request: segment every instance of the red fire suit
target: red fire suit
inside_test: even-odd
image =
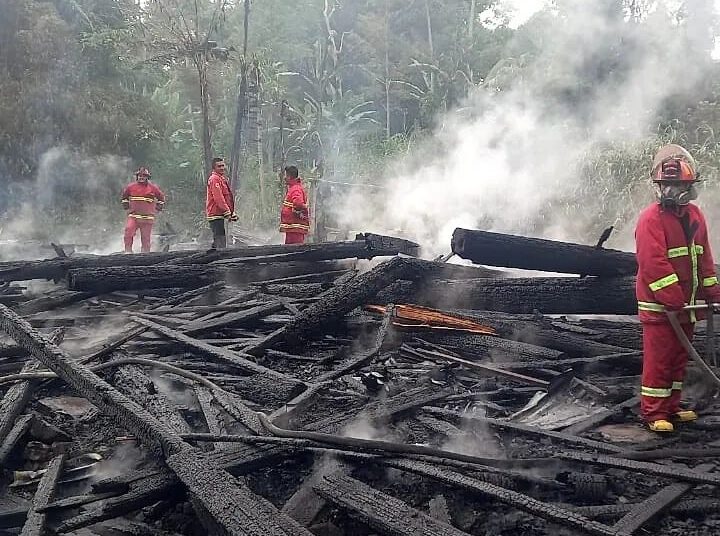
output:
[[[305,237],[309,232],[309,217],[310,217],[306,193],[303,188],[299,178],[290,182],[288,188],[285,198],[282,205],[280,216],[280,226],[279,231],[286,234],[285,244],[301,244],[305,242]]]
[[[679,408],[682,386],[688,355],[680,343],[666,315],[666,311],[679,310],[685,305],[691,305],[703,300],[713,303],[720,302],[720,291],[704,217],[697,205],[687,204],[678,210],[664,209],[657,203],[648,207],[640,214],[635,233],[638,269],[636,288],[639,316],[643,330],[643,365],[641,391],[641,414],[646,421],[668,420]],[[692,340],[694,322],[705,315],[700,312],[683,312],[678,316],[688,337]]]
[[[213,234],[213,248],[223,248],[227,247],[227,239],[224,219],[230,219],[235,210],[234,197],[229,184],[225,177],[213,171],[208,180],[206,200],[206,216]]]
[[[165,196],[158,186],[149,182],[135,182],[128,185],[123,191],[121,202],[124,208],[129,211],[124,234],[124,242],[125,252],[131,253],[135,234],[139,229],[141,238],[141,252],[150,252],[152,230],[156,213],[164,208]]]

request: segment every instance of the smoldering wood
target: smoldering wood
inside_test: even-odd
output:
[[[119,290],[136,290],[160,288],[194,288],[218,281],[226,281],[232,284],[243,284],[268,279],[271,273],[275,277],[282,275],[288,276],[319,273],[327,271],[335,271],[345,266],[341,261],[272,263],[268,264],[245,264],[240,261],[224,266],[190,265],[179,266],[175,265],[158,265],[149,270],[143,266],[113,266],[97,268],[76,268],[68,271],[68,288],[75,291],[92,292],[103,294]]]
[[[67,258],[32,261],[22,261],[0,262],[0,280],[5,282],[38,279],[62,280],[70,269],[96,269],[112,267],[127,267],[154,266],[154,269],[185,259],[192,259],[192,264],[204,264],[221,259],[239,259],[293,253],[305,255],[294,260],[312,262],[324,260],[351,258],[371,258],[375,256],[391,256],[400,253],[411,255],[417,255],[418,245],[406,240],[367,233],[356,240],[348,242],[312,244],[290,246],[286,245],[250,246],[211,252],[194,250],[156,253],[152,253],[72,256]]]
[[[364,274],[359,275],[346,283],[326,290],[318,301],[310,305],[284,327],[280,328],[266,337],[260,342],[245,350],[253,355],[282,342],[292,345],[298,344],[302,340],[311,336],[318,331],[321,326],[328,327],[334,325],[347,313],[359,306],[368,303],[379,291],[398,279],[417,277],[417,267],[410,263],[410,259],[395,257],[389,261],[382,263]]]
[[[537,311],[543,314],[577,314],[632,315],[637,313],[634,281],[633,277],[621,278],[512,278],[508,279],[436,280],[419,283],[407,282],[396,283],[377,295],[378,303],[412,303],[442,309],[463,309],[490,310],[508,313],[529,314]]]
[[[453,234],[451,244],[453,253],[463,258],[471,260],[476,264],[571,274],[579,274],[612,277],[633,275],[637,273],[637,265],[634,253],[550,240],[476,230],[456,228]]]

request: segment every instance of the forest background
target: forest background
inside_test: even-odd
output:
[[[118,196],[137,165],[147,165],[169,199],[159,228],[188,240],[204,229],[204,189],[210,157],[221,154],[229,161],[241,219],[236,231],[276,242],[278,210],[283,188],[277,172],[286,164],[297,164],[311,192],[316,220],[315,239],[342,238],[355,231],[376,231],[412,237],[440,253],[448,249],[451,230],[457,225],[593,243],[608,224],[618,229],[609,246],[630,248],[636,213],[651,199],[647,173],[653,151],[666,142],[684,143],[698,159],[704,180],[700,199],[710,216],[720,216],[719,64],[715,60],[718,12],[713,0],[535,0],[530,18],[517,20],[522,1],[444,0],[2,0],[0,14],[0,239],[22,237],[100,243],[118,251],[124,219]]]

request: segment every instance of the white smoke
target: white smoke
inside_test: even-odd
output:
[[[537,41],[535,56],[502,60],[461,108],[442,118],[432,137],[386,171],[380,183],[386,187],[370,201],[368,191],[352,193],[338,212],[338,219],[348,227],[388,233],[401,233],[422,243],[433,256],[447,251],[454,227],[468,227],[592,243],[597,239],[596,229],[615,224],[616,231],[607,247],[632,248],[633,215],[652,198],[646,174],[624,177],[625,184],[608,184],[608,196],[582,183],[579,171],[589,155],[608,148],[628,147],[628,154],[637,152],[655,132],[657,113],[669,97],[689,94],[706,77],[710,54],[706,63],[687,61],[688,42],[704,37],[693,34],[692,17],[678,23],[672,1],[662,2],[641,23],[608,8],[608,3],[591,0],[567,0],[561,17],[555,9],[547,9],[530,20],[527,35]],[[653,148],[648,147],[648,167]]]

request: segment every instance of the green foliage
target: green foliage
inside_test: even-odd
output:
[[[578,63],[574,53],[592,31],[571,17],[580,0],[557,0],[518,29],[509,28],[502,3],[489,0],[265,0],[250,4],[248,55],[243,57],[246,0],[227,1],[209,0],[5,0],[0,21],[0,180],[0,213],[8,209],[9,200],[41,187],[47,227],[53,220],[78,223],[91,212],[73,209],[76,198],[91,199],[90,206],[115,207],[92,212],[92,217],[110,227],[122,214],[116,207],[118,189],[129,180],[132,167],[147,164],[170,199],[164,219],[177,228],[195,230],[203,227],[206,173],[203,150],[230,157],[235,133],[238,101],[244,104],[237,195],[243,223],[249,227],[274,228],[282,186],[277,174],[282,164],[297,163],[305,176],[336,182],[374,184],[388,164],[418,145],[444,116],[479,91],[494,93],[532,86],[541,72],[545,81],[538,89],[552,119],[569,110],[581,112],[602,88],[621,82],[634,73],[628,54],[641,46],[652,48],[658,27],[673,31],[683,24],[688,30],[687,63],[708,62],[709,1],[685,2],[669,14],[650,8],[657,3],[604,0],[592,3],[593,10],[605,10],[621,24],[624,31],[593,34],[606,45],[593,57]],[[696,153],[706,176],[719,176],[720,151],[716,133],[720,127],[718,76],[707,76],[707,81],[666,102],[653,130],[641,142],[617,142],[590,149],[576,173],[583,178],[546,209],[578,214],[578,199],[593,206],[586,212],[590,229],[628,220],[642,201],[647,158],[662,142],[679,141]],[[238,98],[242,71],[248,73],[248,92]],[[718,75],[717,67],[707,65],[708,72]],[[587,110],[588,125],[597,119]],[[203,120],[203,105],[207,106],[207,126]],[[493,24],[482,22],[494,12]],[[564,32],[547,31],[555,24]]]

